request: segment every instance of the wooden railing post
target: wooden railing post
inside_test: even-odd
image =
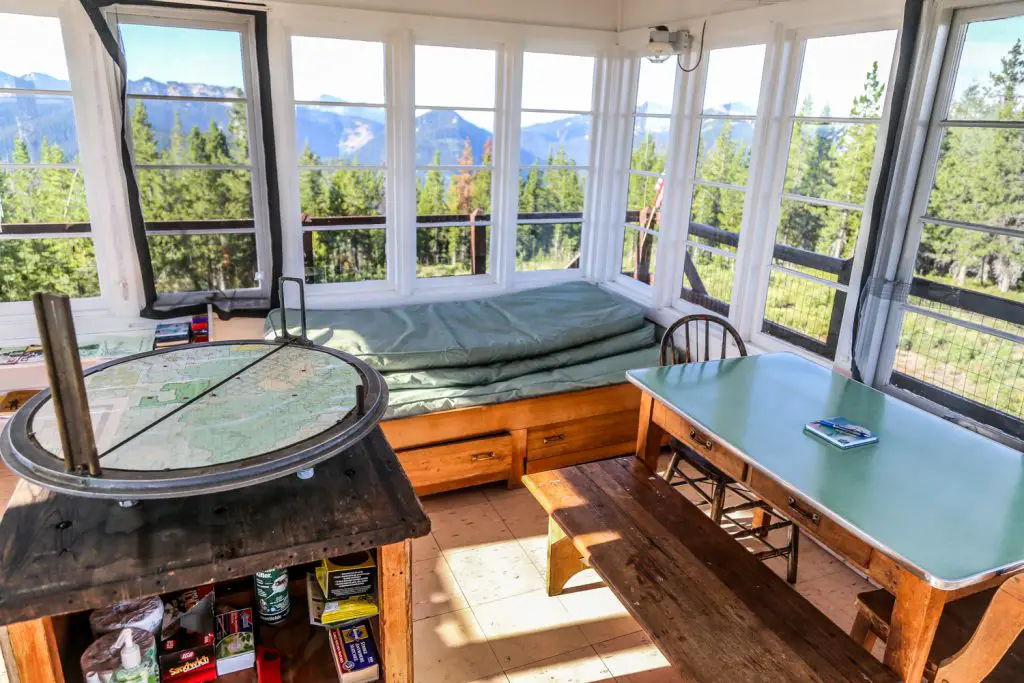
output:
[[[487,226],[480,226],[475,223],[480,210],[475,210],[470,214],[471,254],[471,273],[474,275],[486,274],[487,270]]]

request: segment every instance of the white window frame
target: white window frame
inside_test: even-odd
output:
[[[255,277],[257,287],[227,290],[227,295],[259,293],[263,297],[270,297],[271,250],[269,204],[263,140],[263,130],[255,36],[255,21],[252,16],[206,10],[197,11],[174,8],[133,6],[123,10],[115,6],[104,11],[115,37],[119,38],[118,24],[122,23],[187,28],[220,30],[240,33],[241,57],[247,119],[247,133],[250,159],[249,166],[237,166],[250,169],[254,227],[253,231],[239,230],[210,231],[210,234],[241,232],[255,235],[257,259]],[[137,99],[159,99],[163,101],[192,101],[191,97],[165,96],[157,98],[138,95]],[[200,169],[217,170],[219,166],[202,165]],[[130,127],[128,109],[126,105],[125,127]],[[168,235],[177,233],[158,231],[155,235]],[[189,166],[167,165],[168,168],[189,168]],[[215,103],[218,98],[201,98]],[[137,97],[130,94],[126,97],[130,101]],[[166,293],[170,296],[177,296],[184,293]],[[127,137],[131,146],[130,132]]]
[[[590,251],[588,243],[592,241],[593,212],[591,195],[596,184],[594,177],[594,162],[598,147],[598,132],[603,122],[598,114],[599,100],[599,76],[601,68],[601,58],[592,52],[561,49],[537,49],[526,47],[515,51],[516,61],[512,83],[516,98],[508,110],[519,115],[509,114],[510,124],[509,149],[515,158],[511,160],[510,185],[514,179],[514,205],[511,252],[512,256],[512,276],[517,283],[534,284],[580,279],[587,270],[586,256]],[[579,263],[576,269],[557,269],[525,271],[517,270],[516,263],[518,229],[520,225],[556,224],[570,222],[559,219],[519,220],[519,192],[521,132],[522,115],[530,113],[555,113],[569,116],[584,115],[590,117],[591,128],[588,161],[586,165],[565,166],[537,164],[542,171],[557,170],[585,171],[584,196],[584,207],[579,222],[581,233]],[[586,110],[534,109],[522,107],[523,70],[522,65],[526,53],[539,54],[556,54],[592,58],[594,62],[590,108]]]
[[[1024,2],[1019,0],[1012,2],[946,2],[931,11],[930,21],[922,21],[920,56],[912,77],[916,96],[908,116],[909,120],[926,122],[908,129],[900,143],[905,152],[902,162],[916,182],[906,184],[894,214],[886,217],[895,230],[886,276],[899,283],[910,282],[914,276],[921,236],[925,219],[940,155],[943,130],[948,124],[945,114],[949,109],[967,30],[970,23],[1011,17],[1024,16]],[[1024,443],[1008,434],[955,412],[951,408],[891,384],[905,310],[972,329],[970,325],[912,305],[895,296],[879,313],[875,324],[882,329],[881,339],[870,360],[875,366],[867,378],[875,387],[935,414],[953,417],[957,421],[994,439],[1020,449]],[[1015,122],[1008,127],[1024,129],[1024,122]],[[974,126],[996,128],[983,122],[971,122]]]
[[[762,239],[759,250],[753,256],[753,263],[746,264],[747,276],[755,278],[756,286],[746,302],[754,306],[748,313],[748,338],[755,344],[767,350],[795,351],[818,361],[844,368],[850,367],[852,323],[857,308],[859,292],[847,286],[827,283],[829,287],[847,293],[834,360],[825,358],[762,331],[770,274],[780,268],[772,264],[776,233],[781,213],[790,139],[797,116],[800,80],[807,41],[813,39],[892,30],[897,31],[880,119],[855,119],[861,123],[877,123],[879,135],[876,142],[870,177],[862,210],[862,219],[854,251],[850,283],[858,283],[863,269],[870,219],[870,208],[874,199],[884,147],[883,133],[888,125],[892,93],[892,80],[897,68],[900,27],[896,19],[879,19],[867,21],[845,23],[787,32],[784,40],[789,43],[788,58],[783,60],[781,65],[785,86],[780,117],[773,121],[775,140],[774,168],[765,171],[771,178],[770,190],[765,199],[769,204],[761,204],[756,210],[765,218],[759,229]],[[800,274],[795,276],[822,284],[828,282]],[[786,275],[794,276],[793,271],[785,270]],[[822,117],[809,117],[812,121]]]

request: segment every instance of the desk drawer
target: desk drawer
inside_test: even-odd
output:
[[[417,493],[423,495],[453,488],[494,481],[506,480],[509,475],[514,448],[512,436],[508,433],[397,452],[397,456]]]
[[[747,466],[739,457],[726,449],[705,431],[683,418],[677,416],[678,423],[671,434],[734,479],[741,482],[746,476]]]
[[[813,506],[794,497],[787,489],[764,474],[755,470],[751,472],[749,487],[780,512],[835,552],[864,570],[868,567],[871,552],[870,546],[824,515]]]
[[[576,452],[622,443],[635,442],[639,418],[638,411],[622,411],[570,421],[530,428],[527,437],[527,446],[528,460],[533,461],[539,459],[556,457]]]

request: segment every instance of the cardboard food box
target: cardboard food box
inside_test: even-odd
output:
[[[213,584],[170,594],[164,597],[164,619],[159,654],[160,679],[162,683],[198,683],[214,680],[217,676],[215,652],[215,620],[214,616],[215,598]]]
[[[225,675],[254,667],[256,655],[252,608],[248,607],[240,609],[218,604],[217,609],[215,629],[216,639],[216,669],[219,676]]]
[[[324,558],[316,571],[317,580],[326,599],[335,600],[365,595],[377,595],[377,570],[373,556],[368,552],[359,552],[348,555],[332,558]]]
[[[328,600],[324,597],[321,587],[312,574],[307,574],[307,602],[310,624],[317,626],[336,626],[343,623],[376,615],[380,612],[375,599],[371,594],[360,595],[334,600]]]
[[[340,683],[371,683],[380,679],[380,661],[369,623],[363,621],[346,627],[331,629],[329,633],[331,650]]]

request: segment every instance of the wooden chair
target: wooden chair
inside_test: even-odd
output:
[[[1024,574],[1019,574],[1005,581],[1000,587],[947,603],[934,639],[924,677],[939,683],[1019,683],[1024,680],[1024,638],[1018,637],[1024,629]],[[880,589],[859,594],[857,601],[858,612],[850,636],[870,651],[876,639],[887,641],[894,599],[888,592]]]
[[[799,529],[771,507],[710,462],[676,439],[671,439],[672,458],[664,476],[667,482],[675,486],[688,486],[701,497],[697,507],[709,507],[709,516],[717,525],[730,527],[733,538],[737,540],[753,538],[768,549],[754,553],[760,561],[782,556],[787,557],[787,582],[796,583],[799,551]],[[729,341],[733,341],[740,357],[747,355],[746,347],[739,334],[727,320],[708,314],[691,314],[683,317],[670,326],[662,338],[659,355],[660,365],[668,365],[724,359],[728,357]],[[766,539],[771,530],[789,528],[789,540],[785,546],[775,546]],[[713,351],[711,327],[717,327],[720,340],[717,351]],[[742,503],[726,506],[726,497],[730,492],[742,499]],[[750,522],[737,518],[735,514],[753,510],[753,517]],[[696,476],[679,467],[681,461],[697,472]],[[677,344],[677,334],[683,336],[683,347]],[[779,518],[777,522],[772,521],[773,516]]]

